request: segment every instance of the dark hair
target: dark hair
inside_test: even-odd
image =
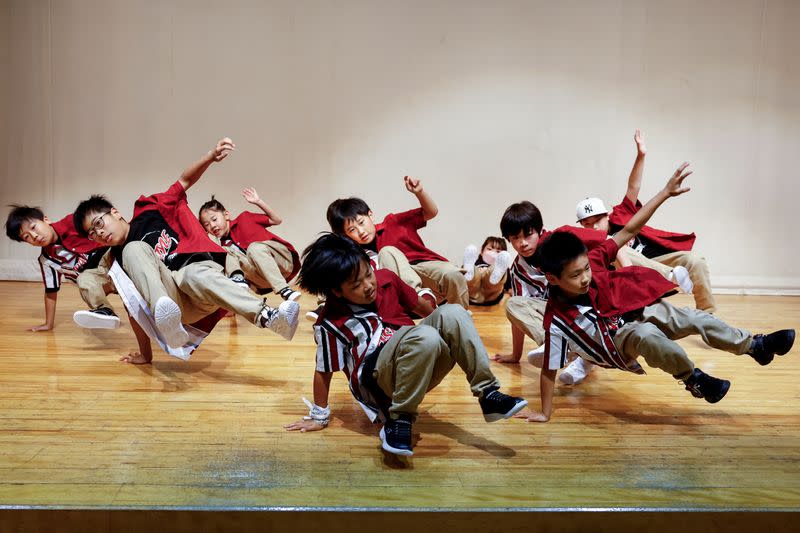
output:
[[[539,245],[536,252],[537,256],[537,263],[540,269],[544,272],[560,277],[566,264],[587,253],[587,249],[583,242],[575,235],[571,233],[563,231],[556,231],[546,237]]]
[[[354,197],[344,199],[337,199],[328,206],[326,216],[331,229],[335,233],[343,233],[345,221],[354,219],[359,215],[368,215],[371,210],[364,200]]]
[[[304,290],[313,294],[330,296],[333,289],[339,290],[344,282],[351,279],[358,274],[360,267],[363,263],[369,264],[369,258],[365,251],[354,241],[348,237],[331,233],[325,233],[303,251],[303,260],[299,276],[299,286]]]
[[[44,212],[38,207],[34,207],[23,205],[12,204],[8,206],[12,208],[7,218],[5,225],[6,233],[9,238],[18,242],[24,242],[20,236],[21,225],[28,220],[44,220]]]
[[[84,237],[88,237],[88,233],[84,228],[84,222],[87,215],[93,212],[100,212],[112,209],[114,207],[104,195],[93,195],[88,199],[83,201],[78,205],[73,214],[73,223],[78,233]]]
[[[206,210],[213,210],[221,212],[225,212],[226,210],[222,204],[217,200],[216,200],[214,195],[212,195],[211,199],[203,204],[201,206],[198,212],[198,220],[202,214]]]
[[[507,245],[505,239],[501,237],[490,236],[485,239],[479,251],[483,251],[489,244],[503,251],[507,250]]]
[[[500,223],[501,234],[507,239],[522,232],[527,236],[535,232],[539,234],[541,233],[543,226],[542,216],[539,210],[535,205],[528,201],[523,201],[511,205],[505,210]]]

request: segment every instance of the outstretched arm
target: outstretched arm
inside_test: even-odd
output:
[[[636,235],[652,216],[660,205],[669,198],[674,196],[678,196],[690,190],[688,187],[683,187],[683,180],[691,174],[692,170],[686,170],[689,164],[688,162],[683,162],[670,178],[664,188],[660,191],[639,210],[631,218],[622,230],[621,230],[612,237],[616,243],[618,247],[622,247]]]
[[[251,187],[249,187],[242,190],[242,195],[246,201],[260,208],[269,218],[273,225],[280,225],[283,219],[267,204],[260,198],[256,190]]]
[[[540,392],[542,409],[541,412],[532,410],[516,415],[517,418],[522,418],[529,422],[548,422],[552,414],[552,402],[554,391],[554,382],[558,370],[542,369],[540,375]]]
[[[311,408],[310,414],[302,419],[283,426],[287,430],[304,432],[323,430],[327,425],[330,414],[328,399],[332,373],[326,372],[315,371],[313,382],[314,404]],[[320,417],[325,417],[323,421]]]
[[[431,197],[425,192],[420,179],[408,176],[404,176],[404,183],[407,190],[416,196],[423,211],[424,220],[430,220],[438,214],[438,207]]]
[[[637,147],[637,155],[629,177],[626,196],[634,205],[637,202],[640,190],[642,179],[646,152],[646,148],[639,129],[635,130],[634,140]]]
[[[28,331],[36,332],[39,331],[48,331],[53,329],[57,302],[58,292],[44,292],[45,312],[45,323],[27,328]]]
[[[226,137],[218,141],[217,145],[200,159],[186,169],[179,178],[179,180],[184,189],[187,190],[195,184],[212,163],[222,161],[231,151],[235,150],[235,145],[230,138]]]
[[[135,319],[129,314],[129,321],[136,337],[139,348],[139,351],[132,351],[125,355],[119,358],[120,361],[132,364],[150,364],[152,361],[152,355],[150,339]]]

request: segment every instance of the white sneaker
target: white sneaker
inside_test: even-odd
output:
[[[167,345],[172,348],[179,348],[185,345],[189,340],[189,336],[182,324],[182,316],[180,308],[177,303],[167,296],[163,296],[159,298],[154,307],[153,313],[156,327],[162,336]]]
[[[558,377],[559,381],[565,384],[572,385],[578,384],[584,380],[589,373],[591,373],[596,365],[586,361],[580,357],[576,357],[565,369],[561,371]]]
[[[545,351],[545,347],[543,343],[542,345],[537,348],[533,350],[529,351],[527,355],[529,363],[534,366],[541,368],[544,355]]]
[[[294,301],[301,297],[301,293],[294,290],[288,286],[283,289],[277,292],[277,294],[287,301]]]
[[[117,329],[120,325],[120,319],[112,310],[106,307],[102,307],[92,310],[82,310],[74,312],[73,319],[76,324],[81,327],[91,329]]]
[[[256,318],[256,325],[271,330],[287,340],[291,340],[295,333],[299,323],[299,316],[300,304],[294,301],[283,301],[278,308],[273,308],[265,304],[261,312]]]
[[[509,251],[500,251],[496,257],[492,272],[489,279],[489,282],[494,285],[498,284],[502,280],[511,264],[512,260]]]
[[[688,270],[682,266],[675,266],[670,275],[670,281],[672,281],[678,285],[685,294],[692,294],[693,286]]]
[[[475,265],[480,255],[479,249],[474,245],[469,245],[465,248],[463,260],[463,267],[465,271],[465,280],[470,281],[474,278]]]

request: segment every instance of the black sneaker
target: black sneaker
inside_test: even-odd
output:
[[[795,338],[795,329],[787,329],[778,331],[768,334],[759,334],[754,336],[748,354],[762,366],[768,365],[773,359],[775,355],[784,355],[792,348]]]
[[[700,370],[695,368],[692,375],[684,381],[685,387],[692,395],[698,398],[703,398],[710,403],[718,403],[727,393],[730,386],[730,381],[716,378],[705,373]]]
[[[76,324],[84,328],[97,329],[117,329],[120,325],[120,320],[113,310],[107,307],[100,307],[93,310],[82,310],[74,313],[73,318]]]
[[[484,391],[484,395],[478,399],[486,422],[492,422],[509,418],[527,406],[527,401],[522,398],[510,396],[500,392],[497,388]]]
[[[410,419],[407,415],[401,415],[396,419],[388,419],[380,431],[380,438],[382,442],[382,449],[393,454],[403,456],[409,456],[413,455],[412,442],[412,423]]]
[[[228,276],[233,282],[242,287],[248,290],[250,289],[249,284],[245,277],[244,273],[240,270],[236,270]]]

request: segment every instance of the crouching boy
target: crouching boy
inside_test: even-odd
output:
[[[478,398],[485,420],[489,422],[511,417],[528,404],[525,400],[500,393],[498,381],[491,371],[486,350],[467,311],[461,306],[449,303],[432,311],[432,306],[390,270],[372,270],[368,255],[357,243],[344,236],[325,234],[305,250],[300,275],[300,287],[313,294],[326,296],[327,300],[314,327],[317,346],[316,369],[313,382],[314,404],[307,418],[284,427],[289,430],[311,431],[325,428],[329,419],[328,394],[332,373],[341,369],[347,375],[352,395],[383,424],[380,434],[383,449],[397,455],[412,456],[412,424],[425,394],[436,386],[458,364],[464,372],[473,394]],[[417,325],[410,319],[411,312],[426,317]]]

